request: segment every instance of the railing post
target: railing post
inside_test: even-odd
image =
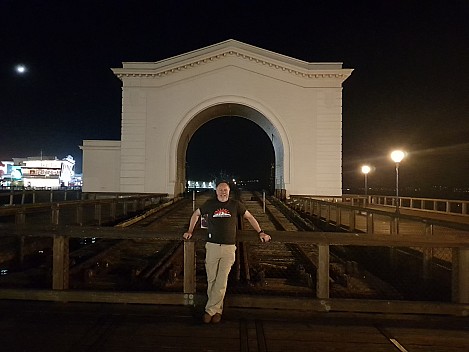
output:
[[[52,284],[52,290],[64,290],[69,288],[69,238],[61,235],[55,235],[53,241],[53,261]]]
[[[110,216],[113,222],[114,221],[115,221],[117,217],[116,212],[116,208],[117,208],[116,204],[117,200],[113,200],[110,204]]]
[[[15,215],[15,224],[20,226],[25,224],[26,223],[26,219],[25,208],[22,207],[21,210],[17,211]]]
[[[102,204],[100,203],[96,204],[95,205],[95,211],[94,218],[95,216],[95,221],[97,221],[98,226],[101,226],[102,222]]]
[[[25,237],[23,236],[19,236],[17,246],[18,251],[17,255],[18,259],[17,262],[20,268],[23,267],[24,261],[24,247]],[[24,211],[24,209],[23,209],[19,211],[18,211],[15,216],[15,222],[16,226],[20,226],[20,227],[26,223],[26,215]]]
[[[399,233],[399,216],[392,216],[390,222],[390,234],[393,235],[398,235]]]
[[[317,298],[322,299],[329,299],[329,260],[330,262],[329,253],[329,245],[324,245],[320,244],[322,245],[318,245],[318,257],[317,280],[317,285],[316,292]]]
[[[82,204],[78,204],[76,210],[76,222],[79,226],[83,226],[83,208]]]
[[[184,285],[183,289],[185,294],[192,294],[196,293],[196,260],[195,245],[195,241],[184,241]]]
[[[422,275],[424,280],[430,279],[432,275],[431,274],[432,267],[433,253],[433,248],[423,248],[422,255],[423,262],[422,265]],[[429,237],[433,236],[434,228],[433,224],[427,224],[429,223],[425,224],[425,237]]]
[[[370,234],[374,233],[374,214],[371,212],[367,212],[366,219],[367,223],[366,224],[366,229],[368,234]]]
[[[126,200],[127,199],[123,199],[123,216],[126,217],[127,217],[128,213],[128,204]]]
[[[356,222],[355,215],[355,210],[351,209],[349,211],[349,230],[351,231],[355,231],[356,225],[355,220]]]
[[[341,207],[337,206],[336,207],[336,227],[338,230],[341,226]]]
[[[452,279],[452,301],[456,303],[469,304],[469,248],[454,248],[452,258],[453,256]]]
[[[52,204],[51,207],[51,224],[54,225],[58,225],[59,223],[59,217],[60,213],[59,209],[59,205],[58,203],[56,204]]]
[[[266,195],[264,190],[263,192],[263,196],[262,200],[263,204],[263,213],[267,212],[266,211]]]
[[[399,217],[397,216],[392,216],[390,219],[390,235],[398,235],[399,231]],[[392,269],[394,271],[397,266],[397,261],[398,261],[396,249],[393,247],[389,247],[389,262]]]

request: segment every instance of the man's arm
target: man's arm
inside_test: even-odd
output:
[[[201,214],[201,212],[199,208],[197,208],[193,213],[190,219],[190,221],[188,231],[183,234],[183,238],[186,239],[188,239],[192,237],[192,234],[197,223]]]
[[[271,236],[265,233],[261,228],[258,222],[252,214],[247,210],[246,210],[243,216],[247,220],[258,234],[261,241],[264,242],[268,242],[271,240]]]

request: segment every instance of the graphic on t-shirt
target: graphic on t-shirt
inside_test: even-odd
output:
[[[231,217],[231,214],[229,210],[224,208],[219,208],[221,209],[217,209],[213,214],[213,217],[216,218],[227,217]]]
[[[204,229],[208,228],[208,214],[204,214],[203,216],[202,214],[201,221],[201,228],[205,228]]]

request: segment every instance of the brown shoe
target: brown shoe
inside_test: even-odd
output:
[[[205,324],[209,324],[211,322],[212,318],[212,316],[207,313],[204,313],[203,317],[202,319]]]
[[[222,315],[221,317],[221,314],[217,313],[211,318],[211,322],[216,324],[219,323],[220,323]]]

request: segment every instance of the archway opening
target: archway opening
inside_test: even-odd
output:
[[[248,178],[256,177],[263,179],[264,187],[258,186],[269,191],[275,190],[276,194],[285,190],[285,165],[286,153],[289,149],[283,145],[286,141],[281,136],[285,137],[285,133],[281,134],[273,121],[279,122],[273,116],[265,115],[253,107],[238,103],[228,102],[209,106],[190,115],[177,140],[175,192],[174,194],[180,194],[189,188],[186,167],[189,166],[189,176],[206,176],[204,175],[196,175],[194,169],[197,164],[203,163],[205,158],[216,161],[218,165],[212,168],[206,173],[208,178],[214,174],[218,174],[222,171],[231,171],[228,173]],[[214,148],[222,151],[226,149],[231,152],[234,148],[237,164],[235,168],[230,164],[221,164],[215,157],[211,157],[211,153],[214,153]],[[193,140],[195,144],[200,137],[200,144],[209,147],[203,152],[194,152],[198,158],[192,159],[191,151],[187,154],[190,142],[199,129],[201,129],[200,136]],[[215,144],[212,142],[217,135],[223,138]],[[226,138],[231,138],[229,145]],[[257,143],[263,143],[262,147]]]
[[[264,130],[255,123],[245,118],[236,116],[220,116],[205,123],[194,133],[189,142],[186,154],[186,180],[203,181],[219,179],[235,179],[239,187],[252,190],[266,190],[273,193],[275,186],[275,154],[272,142]]]

